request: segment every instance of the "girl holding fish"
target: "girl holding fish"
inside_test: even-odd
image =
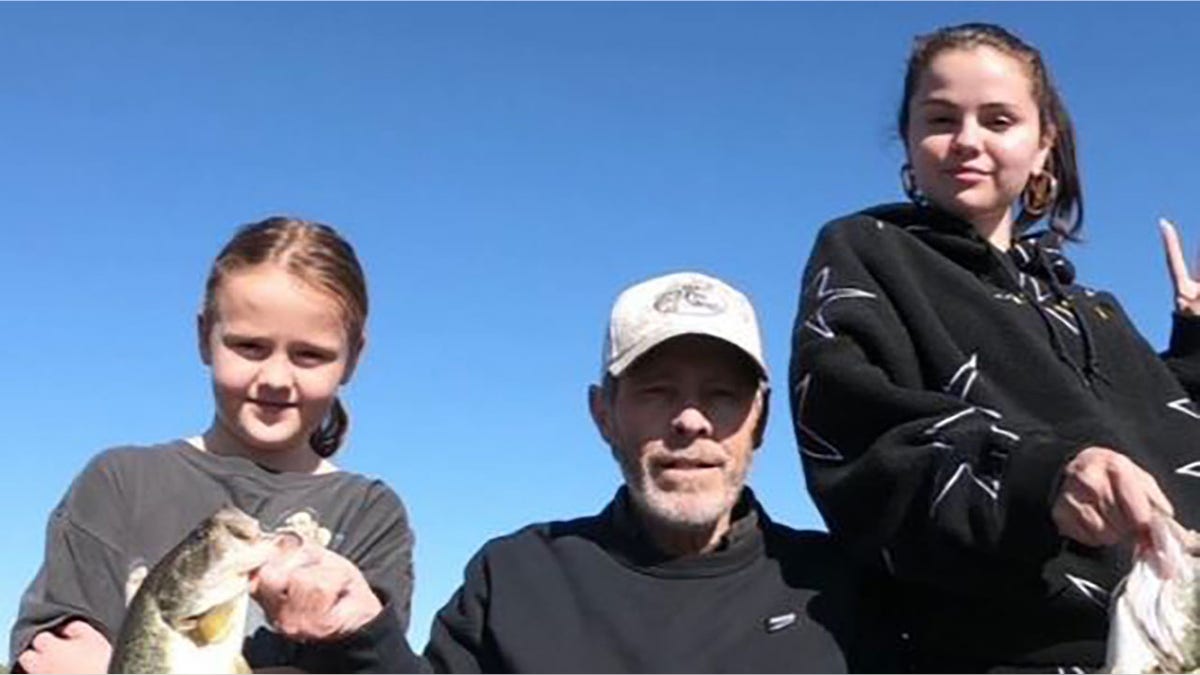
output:
[[[790,372],[792,412],[810,491],[832,532],[893,581],[899,620],[917,671],[967,672],[1096,668],[1104,662],[1109,595],[1129,567],[1131,544],[1146,543],[1155,514],[1173,514],[1193,529],[1200,505],[1200,409],[1190,399],[1200,391],[1200,292],[1183,261],[1177,234],[1169,224],[1162,226],[1176,292],[1175,330],[1163,359],[1150,348],[1111,294],[1079,284],[1062,250],[1079,236],[1084,211],[1072,122],[1038,51],[1000,26],[968,23],[919,37],[909,58],[897,123],[908,156],[900,175],[909,203],[876,206],[829,223],[821,230],[804,273]]]
[[[204,304],[197,320],[198,353],[211,372],[215,407],[214,419],[204,434],[151,447],[119,447],[100,453],[78,476],[49,519],[44,563],[23,597],[10,642],[15,662],[28,672],[103,672],[128,601],[142,575],[203,520],[228,503],[255,517],[265,530],[291,530],[307,540],[303,564],[271,583],[275,589],[300,568],[323,579],[319,584],[308,583],[309,595],[326,603],[322,613],[338,624],[321,627],[324,639],[351,636],[370,622],[394,622],[401,632],[407,627],[412,584],[411,535],[402,501],[383,481],[337,469],[330,457],[341,448],[350,420],[338,392],[351,379],[364,347],[368,301],[364,274],[351,245],[327,225],[288,218],[272,218],[242,227],[217,256],[206,283]],[[320,644],[306,644],[309,628],[280,617],[270,601],[252,616],[244,652],[252,668],[295,667],[314,672],[341,670]]]

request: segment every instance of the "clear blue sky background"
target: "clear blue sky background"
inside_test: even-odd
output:
[[[776,518],[800,527],[824,527],[805,494],[783,387],[800,270],[821,222],[871,203],[900,199],[897,172],[903,156],[892,127],[911,36],[949,22],[989,20],[1005,23],[1043,49],[1078,124],[1088,211],[1088,242],[1073,254],[1086,282],[1115,290],[1153,345],[1165,345],[1171,297],[1154,224],[1160,213],[1178,218],[1192,251],[1200,236],[1199,4],[253,4],[2,4],[0,9],[0,284],[2,299],[0,425],[5,431],[5,554],[0,557],[0,623],[9,627],[21,592],[41,560],[45,517],[87,458],[108,445],[160,441],[202,431],[212,415],[207,373],[195,353],[193,321],[208,264],[237,224],[280,212],[329,221],[354,241],[368,271],[372,301],[369,353],[347,395],[354,424],[343,466],[385,478],[406,500],[417,538],[412,642],[423,646],[433,613],[455,590],[468,557],[487,539],[533,521],[590,514],[609,498],[620,476],[585,413],[585,387],[597,375],[601,333],[610,303],[621,287],[663,271],[693,268],[715,273],[745,290],[759,306],[776,387],[772,425],[751,480]]]

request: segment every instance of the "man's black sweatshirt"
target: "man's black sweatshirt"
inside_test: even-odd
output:
[[[885,603],[853,571],[840,549],[823,533],[797,531],[772,522],[747,488],[736,508],[730,532],[716,552],[683,558],[663,556],[642,536],[624,488],[598,516],[533,525],[487,543],[468,564],[465,582],[435,619],[423,661],[413,655],[395,623],[375,622],[353,640],[330,647],[330,666],[340,671],[443,672],[893,672],[899,670],[896,633],[892,630]]]
[[[468,565],[464,585],[436,616],[425,655],[437,672],[844,672],[848,669],[895,670],[892,636],[879,624],[879,611],[826,534],[797,531],[772,522],[747,488],[736,510],[730,533],[718,551],[673,559],[658,553],[642,535],[629,507],[625,487],[599,516],[534,525],[487,543]]]

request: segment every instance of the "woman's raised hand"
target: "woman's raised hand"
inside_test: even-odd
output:
[[[1159,223],[1169,269],[1174,287],[1176,308],[1180,313],[1192,315],[1200,315],[1200,282],[1190,274],[1187,262],[1184,255],[1180,235],[1172,222],[1164,218],[1160,218]]]

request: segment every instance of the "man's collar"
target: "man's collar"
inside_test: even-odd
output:
[[[620,554],[633,566],[645,568],[691,567],[695,565],[706,566],[710,564],[722,566],[729,562],[741,559],[745,551],[751,551],[761,546],[762,542],[761,526],[765,520],[755,496],[749,487],[744,487],[731,513],[730,527],[714,550],[698,555],[679,556],[663,552],[656,547],[635,509],[626,486],[621,486],[606,511]]]

